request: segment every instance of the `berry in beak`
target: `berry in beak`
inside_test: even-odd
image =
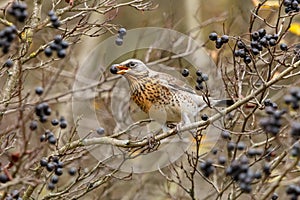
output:
[[[127,66],[123,65],[119,65],[115,67],[118,69],[117,75],[118,74],[123,74],[121,75],[125,74],[128,70],[130,70]]]

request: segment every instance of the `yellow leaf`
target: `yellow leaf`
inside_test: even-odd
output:
[[[290,28],[289,31],[294,34],[300,36],[300,23],[295,22],[293,23],[292,23]]]

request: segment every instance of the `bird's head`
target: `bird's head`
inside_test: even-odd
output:
[[[139,77],[143,77],[147,76],[150,70],[149,69],[142,61],[135,59],[129,59],[119,64],[115,65],[117,69],[118,69],[117,74],[121,74],[127,76],[131,76],[136,78]]]

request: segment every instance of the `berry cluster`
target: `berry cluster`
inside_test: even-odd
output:
[[[251,158],[252,157],[259,156],[263,154],[263,151],[259,149],[251,148],[249,150],[248,148],[247,155]]]
[[[51,22],[53,27],[56,28],[60,27],[61,23],[53,10],[50,10],[48,13],[49,18],[50,16],[50,20]]]
[[[66,49],[68,48],[69,44],[67,41],[63,40],[61,35],[56,35],[53,42],[51,43],[50,43],[49,47],[45,48],[44,52],[47,57],[53,56],[52,55],[52,51],[56,51],[58,57],[60,58],[64,58],[66,55]]]
[[[67,122],[66,120],[62,115],[59,120],[57,119],[52,119],[51,122],[52,125],[55,126],[59,125],[61,129],[63,129],[67,128],[68,123]]]
[[[293,200],[297,200],[299,195],[300,195],[300,186],[292,184],[291,184],[287,187],[286,192],[286,194],[292,197],[289,199]]]
[[[221,48],[223,44],[228,43],[229,39],[229,36],[225,35],[223,35],[220,37],[218,37],[218,34],[214,32],[213,32],[209,34],[209,38],[211,41],[215,41],[215,45],[217,49],[220,49]]]
[[[45,167],[48,172],[53,172],[54,170],[54,175],[51,176],[50,181],[48,184],[47,188],[50,190],[53,190],[58,182],[59,180],[59,176],[63,175],[63,170],[64,164],[62,161],[61,162],[57,156],[54,156],[49,159],[43,158],[40,161],[40,163],[41,167]],[[76,174],[77,170],[75,167],[71,167],[68,171],[69,175],[73,176]]]
[[[43,142],[48,141],[49,144],[55,145],[57,141],[56,137],[54,135],[50,130],[46,130],[44,134],[42,136],[41,134],[40,141]],[[60,120],[54,119],[51,122],[51,123],[53,126],[57,126],[59,124],[61,129],[65,129],[67,126],[67,122],[64,117],[61,117]],[[37,127],[37,123],[36,121],[32,121],[30,125],[30,129],[33,130],[35,130]]]
[[[273,106],[265,103],[266,106],[265,111],[268,115],[267,117],[261,119],[260,122],[260,126],[268,133],[270,133],[275,136],[276,135],[278,134],[282,125],[282,121],[281,119],[283,114],[285,114],[286,110],[281,110],[277,109],[277,105],[275,103]]]
[[[263,51],[262,50],[264,46],[265,48],[269,46],[275,46],[279,37],[277,34],[266,34],[266,30],[262,28],[257,31],[255,31],[252,33],[251,34],[251,49],[254,55],[256,55],[258,54],[257,49],[259,51]],[[256,48],[257,50],[255,50]]]
[[[227,145],[227,149],[228,151],[232,151],[236,149],[241,151],[245,149],[246,149],[246,144],[243,142],[239,142],[236,144],[237,143],[230,141],[232,142],[228,142]]]
[[[49,103],[43,102],[41,103],[39,103],[35,108],[35,114],[39,117],[39,121],[43,123],[47,121],[48,117],[49,116],[50,116],[52,111],[48,104]],[[66,120],[62,115],[59,120],[57,119],[52,119],[51,122],[52,125],[55,126],[59,125],[61,129],[65,129],[66,128],[68,123],[67,122]],[[56,138],[52,138],[53,134],[53,133],[48,135],[46,134],[42,135],[40,139],[42,141],[40,142],[48,140],[49,143],[51,144],[55,144],[56,142]],[[34,121],[31,121],[29,127],[32,131],[36,130],[38,126],[38,122],[36,120],[32,120]],[[41,95],[43,94],[44,90],[42,87],[39,86],[35,88],[35,93],[40,96]]]
[[[45,158],[43,158],[40,160],[40,164],[43,168],[44,166],[48,172],[50,172],[54,171],[54,175],[52,175],[50,179],[50,183],[48,183],[48,188],[49,190],[53,190],[54,189],[56,184],[57,184],[59,180],[59,175],[60,177],[63,173],[63,169],[64,163],[61,161],[59,159],[56,155],[49,160]]]
[[[299,7],[300,0],[284,0],[283,4],[285,7],[285,13],[294,12],[299,12],[300,10],[300,5]]]
[[[5,54],[8,53],[9,49],[11,45],[11,43],[16,37],[17,30],[15,26],[13,25],[8,27],[7,27],[3,30],[0,31],[0,47],[2,48],[2,52]]]
[[[254,179],[260,179],[262,176],[261,172],[257,171],[258,172],[253,172],[250,168],[249,161],[247,157],[246,156],[242,156],[239,160],[234,160],[226,169],[226,175],[230,176],[238,183],[241,190],[246,193],[250,193],[252,190],[251,184]]]
[[[243,58],[244,62],[248,64],[251,62],[251,57],[248,50],[246,45],[241,41],[239,40],[237,43],[238,50],[236,50],[234,51],[234,55],[235,57],[239,57]]]
[[[215,169],[215,167],[211,164],[213,164],[212,160],[209,159],[201,163],[200,164],[200,169],[205,177],[209,177],[209,175],[213,173]]]
[[[65,129],[67,126],[67,121],[66,120],[62,115],[59,120],[55,119],[52,120],[51,123],[53,126],[57,126],[59,123],[59,125],[61,129]]]
[[[127,30],[124,28],[120,28],[118,31],[118,35],[115,41],[116,45],[121,46],[123,43],[123,38],[126,34]]]
[[[35,107],[35,113],[39,118],[40,122],[44,123],[45,122],[46,122],[48,117],[46,117],[51,115],[51,109],[48,104],[49,103],[44,102],[39,104]]]
[[[278,105],[270,99],[266,99],[263,103],[264,103],[264,106],[269,107],[271,107],[275,109],[278,109]]]
[[[57,140],[54,134],[54,133],[49,130],[46,130],[44,134],[42,136],[41,134],[40,141],[43,142],[48,141],[49,144],[54,145],[56,144]]]
[[[236,57],[240,57],[243,58],[244,62],[248,64],[251,62],[251,58],[250,53],[251,52],[253,56],[255,56],[259,54],[263,49],[263,48],[267,48],[269,46],[274,46],[278,43],[277,42],[279,36],[276,34],[266,34],[266,30],[262,28],[257,31],[255,31],[251,33],[251,37],[250,50],[248,50],[247,46],[245,43],[240,40],[237,43],[238,50],[235,50],[234,54]],[[284,44],[282,44],[281,47],[282,50],[287,50],[287,46]]]
[[[14,1],[10,9],[8,9],[8,13],[13,16],[20,22],[24,22],[28,15],[27,8],[27,6],[25,2]]]
[[[295,110],[297,110],[299,108],[300,94],[300,88],[296,87],[295,88],[291,88],[290,90],[290,94],[284,96],[284,100],[287,105],[291,105],[291,108]]]
[[[204,82],[208,81],[209,77],[208,79],[208,75],[203,73],[199,70],[196,71],[197,78],[196,83],[197,83],[195,87],[197,91],[198,90],[202,90],[204,88],[203,83]]]

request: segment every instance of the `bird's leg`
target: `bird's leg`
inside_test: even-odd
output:
[[[156,141],[154,135],[149,134],[147,135],[148,145],[150,149],[153,149],[156,143]]]
[[[147,134],[145,138],[148,140],[148,145],[150,149],[154,148],[158,143],[155,139],[155,135],[159,135],[158,134],[161,130],[160,126],[161,126],[160,124],[154,121],[150,122],[147,126]]]
[[[168,132],[170,130],[175,128],[177,134],[180,139],[182,139],[181,135],[179,134],[178,129],[179,131],[181,126],[180,123],[167,123],[163,125],[162,128],[163,132]]]
[[[180,131],[182,126],[186,125],[187,124],[191,123],[191,121],[188,116],[187,113],[182,113],[182,121],[178,123],[166,123],[166,124],[162,126],[162,130],[165,132],[169,131],[170,129],[174,129],[175,127],[176,131],[176,132],[178,136],[182,141],[182,138],[183,140],[182,135]]]

